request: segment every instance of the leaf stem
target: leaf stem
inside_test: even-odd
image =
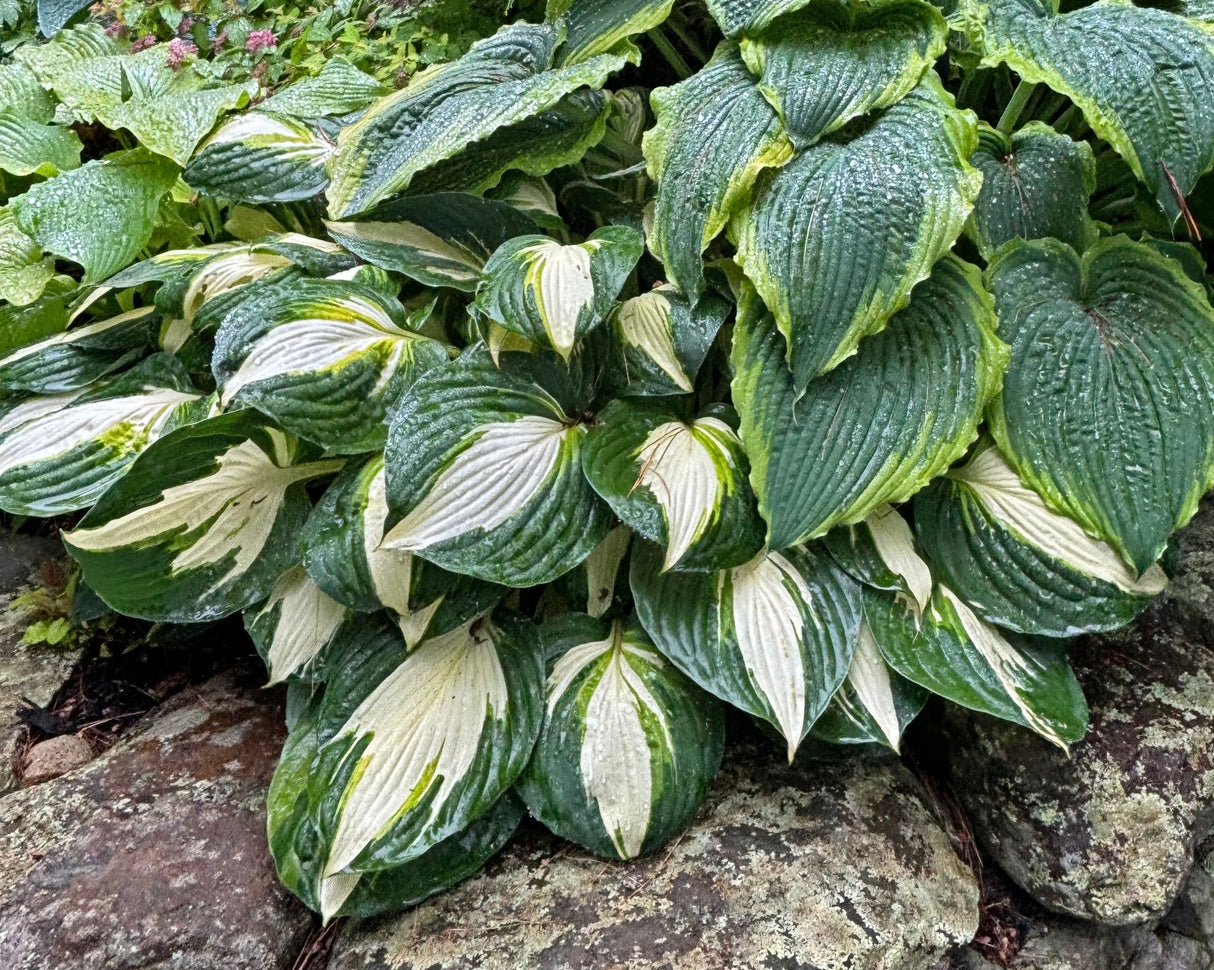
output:
[[[675,48],[660,28],[656,27],[647,31],[646,35],[674,70],[678,76],[680,80],[685,80],[695,73],[688,63]]]
[[[1036,88],[1036,83],[1027,83],[1022,80],[1017,86],[1011,98],[998,121],[997,127],[998,131],[1005,135],[1010,135],[1014,129]]]

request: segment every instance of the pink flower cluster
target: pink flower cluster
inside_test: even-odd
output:
[[[255,54],[264,49],[271,49],[276,47],[277,42],[273,31],[268,29],[252,31],[247,37],[245,47],[248,52]]]
[[[176,37],[168,44],[169,50],[166,62],[168,67],[175,70],[181,66],[186,57],[198,54],[199,50],[197,46],[191,42]]]

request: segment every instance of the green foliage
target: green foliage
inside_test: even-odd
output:
[[[1031,0],[963,1],[948,17],[921,0],[710,0],[706,6],[650,0],[555,0],[501,28],[493,4],[278,6],[213,2],[188,9],[125,3],[107,10],[154,47],[84,22],[35,44],[20,17],[0,84],[0,509],[24,515],[81,515],[64,536],[89,588],[115,611],[163,622],[196,622],[240,612],[274,682],[293,691],[291,732],[270,794],[270,841],[283,883],[326,918],[407,907],[477,871],[529,811],[555,832],[611,859],[651,852],[680,831],[706,797],[722,751],[725,703],[753,716],[793,759],[804,741],[898,746],[931,695],[1019,724],[1065,749],[1085,734],[1088,708],[1067,659],[1067,638],[1128,623],[1168,582],[1157,561],[1214,481],[1214,315],[1201,232],[1214,233],[1214,48],[1207,21],[1104,0],[1059,11]]]

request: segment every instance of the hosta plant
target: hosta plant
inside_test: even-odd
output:
[[[0,509],[43,516],[83,512],[64,537],[90,588],[116,611],[163,622],[201,621],[241,612],[274,682],[288,684],[291,732],[269,797],[271,845],[284,883],[326,918],[408,906],[472,873],[504,844],[525,812],[592,852],[622,860],[656,849],[696,815],[721,760],[725,704],[751,716],[791,760],[808,741],[894,748],[931,695],[1022,725],[1064,749],[1085,735],[1087,705],[1067,661],[1067,638],[1124,625],[1165,587],[1169,541],[1214,481],[1214,325],[1200,240],[1214,208],[1214,26],[1201,4],[1146,8],[1108,0],[1061,10],[1039,0],[964,0],[943,10],[921,0],[708,0],[705,10],[670,0],[552,0],[544,23],[513,23],[391,94],[342,100],[346,75],[239,111],[244,95],[203,85],[183,98],[235,99],[193,139],[138,127],[141,108],[99,100],[95,114],[131,131],[142,146],[55,176],[54,162],[0,212],[8,292],[36,293],[0,347]],[[71,109],[70,52],[97,39],[83,28],[66,31],[0,74],[47,142],[70,140],[38,101],[49,90]],[[198,245],[153,252],[113,225],[171,196],[228,216]],[[119,217],[63,212],[69,190],[111,180],[123,186]],[[107,52],[90,62],[129,80],[143,70],[141,55]]]

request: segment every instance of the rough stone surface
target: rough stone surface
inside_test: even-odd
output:
[[[289,967],[311,926],[311,916],[278,885],[266,845],[264,797],[283,736],[281,698],[226,674],[168,700],[104,756],[65,776],[0,798],[0,967],[9,970],[268,970]]]
[[[87,741],[75,735],[63,735],[40,742],[31,747],[25,759],[25,763],[22,773],[22,781],[27,785],[37,784],[62,775],[91,761],[94,753]]]
[[[978,893],[973,875],[953,854],[948,838],[924,806],[912,776],[896,761],[781,766],[749,748],[731,753],[701,818],[663,853],[628,864],[607,864],[552,838],[530,824],[482,874],[400,916],[351,925],[339,941],[328,970],[560,970],[591,967],[618,970],[739,970],[924,970],[937,964],[949,949],[969,941],[976,929]]]
[[[16,762],[25,742],[26,727],[15,715],[16,709],[27,701],[45,706],[66,680],[78,656],[78,652],[22,643],[27,619],[18,611],[8,609],[13,597],[36,582],[38,568],[42,562],[63,557],[60,543],[47,539],[10,534],[0,529],[0,796],[17,787]]]
[[[1207,498],[1192,521],[1178,534],[1180,552],[1176,574],[1166,591],[1154,601],[1141,621],[1148,627],[1160,629],[1199,643],[1214,645],[1214,498]]]
[[[968,812],[982,845],[1008,874],[1034,898],[1052,910],[1114,926],[1161,919],[1178,897],[1194,860],[1194,846],[1209,833],[1214,817],[1214,655],[1210,649],[1140,625],[1115,637],[1089,639],[1077,644],[1071,658],[1091,707],[1091,728],[1085,740],[1073,746],[1070,757],[1024,730],[1001,721],[951,708],[945,713],[945,736],[951,784]]]

